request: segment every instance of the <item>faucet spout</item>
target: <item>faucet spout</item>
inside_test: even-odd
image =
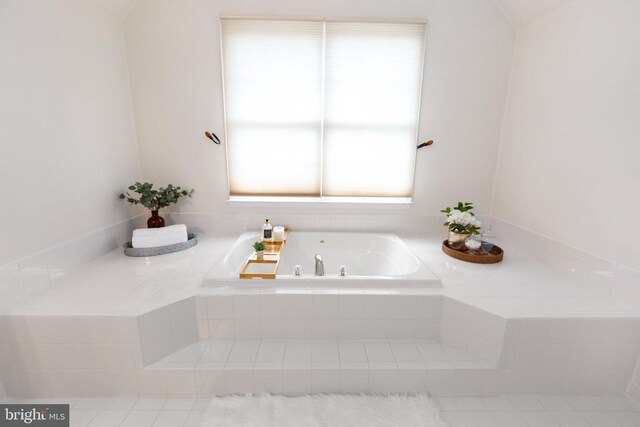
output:
[[[325,274],[323,261],[321,255],[317,254],[315,256],[315,276],[324,276]]]

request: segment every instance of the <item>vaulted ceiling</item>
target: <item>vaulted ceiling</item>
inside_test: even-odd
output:
[[[500,6],[511,20],[516,27],[524,26],[554,9],[572,0],[495,0]]]

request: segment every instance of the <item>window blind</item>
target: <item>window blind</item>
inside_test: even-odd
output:
[[[424,24],[257,20],[253,19],[222,19],[225,106],[230,194],[238,196],[410,197],[412,193],[417,134],[425,29]]]
[[[226,127],[230,189],[231,195],[275,195],[320,196],[320,187],[322,92],[323,22],[297,21],[237,20],[223,19],[222,24]]]

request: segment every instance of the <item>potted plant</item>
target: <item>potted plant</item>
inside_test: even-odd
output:
[[[257,259],[263,259],[264,257],[265,243],[261,241],[255,241],[253,245],[254,251],[255,249]]]
[[[451,248],[457,250],[461,250],[465,249],[465,240],[471,236],[480,234],[481,226],[481,222],[476,218],[473,212],[473,203],[467,202],[458,202],[457,206],[444,208],[441,212],[447,214],[447,221],[443,224],[449,229],[448,243]]]
[[[147,221],[148,228],[157,228],[164,227],[164,219],[158,213],[159,209],[167,207],[178,202],[179,199],[184,196],[191,197],[194,191],[184,189],[179,186],[167,185],[166,188],[153,189],[153,184],[145,182],[145,183],[136,182],[127,188],[131,191],[140,195],[136,198],[128,192],[122,193],[118,197],[125,200],[132,205],[140,204],[150,210],[152,215]]]

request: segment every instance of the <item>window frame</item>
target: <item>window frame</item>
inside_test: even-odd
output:
[[[398,208],[402,209],[411,207],[414,203],[415,191],[417,156],[417,149],[413,159],[412,178],[412,188],[410,197],[384,197],[348,196],[323,196],[313,197],[297,196],[231,195],[231,188],[228,147],[225,142],[225,161],[227,184],[227,203],[232,207],[307,207],[351,207],[364,208],[371,207]],[[269,20],[333,22],[358,23],[391,23],[422,24],[425,28],[421,61],[419,94],[417,106],[417,118],[415,139],[416,147],[419,141],[425,74],[425,67],[429,25],[427,19],[416,18],[416,19],[393,18],[333,17],[271,15],[267,16],[253,15],[229,15],[221,14],[218,19],[221,79],[220,81],[222,94],[224,133],[226,138],[227,132],[227,115],[225,85],[223,33],[222,19],[243,20]]]

